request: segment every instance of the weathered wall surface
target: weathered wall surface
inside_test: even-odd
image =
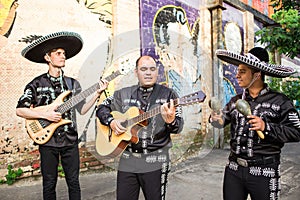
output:
[[[231,96],[240,91],[235,80],[235,68],[219,62],[214,55],[214,49],[221,48],[242,52],[254,46],[254,31],[259,27],[261,22],[255,21],[252,13],[239,10],[231,5],[215,0],[159,0],[66,0],[62,1],[58,0],[27,0],[0,0],[0,81],[0,180],[6,173],[7,164],[12,164],[15,168],[22,167],[25,172],[24,176],[39,175],[39,153],[26,132],[24,120],[15,115],[15,106],[26,84],[39,74],[46,72],[47,66],[30,62],[23,58],[20,53],[22,49],[28,45],[24,42],[36,35],[44,35],[58,31],[73,31],[79,33],[84,41],[83,49],[78,55],[68,61],[64,70],[67,75],[77,78],[81,83],[84,89],[98,81],[99,77],[106,77],[116,70],[125,68],[131,71],[115,79],[108,88],[108,96],[117,88],[137,83],[133,70],[136,58],[143,54],[149,54],[155,57],[160,66],[159,77],[159,82],[173,88],[181,96],[200,90],[207,94],[207,101],[212,96],[217,94],[226,102]],[[174,146],[172,153],[174,160],[180,159],[183,154],[191,150],[192,146],[200,143],[207,148],[211,148],[213,131],[207,120],[210,111],[206,101],[200,104],[191,105],[183,107],[183,113],[186,123],[182,134],[174,137]],[[98,122],[91,111],[84,116],[79,116],[79,136],[92,146],[99,131]],[[87,148],[81,147],[81,169],[86,170],[103,168],[104,164],[109,161],[100,159]],[[254,1],[240,0],[246,4],[269,16],[272,12],[267,7],[268,2],[260,0]],[[90,117],[91,123],[86,127]]]
[[[99,76],[94,78],[89,75],[98,74],[103,70],[104,65],[95,66],[93,60],[86,60],[96,47],[107,41],[111,34],[111,26],[107,20],[100,20],[100,16],[101,11],[98,10],[100,1],[96,4],[94,9],[88,7],[81,2],[73,0],[66,0],[62,3],[58,0],[49,1],[41,0],[23,1],[21,0],[14,3],[16,10],[15,16],[12,21],[6,21],[7,23],[11,22],[10,30],[1,36],[0,55],[1,74],[0,75],[1,82],[0,89],[1,92],[0,103],[0,148],[1,178],[6,172],[6,168],[8,164],[19,166],[27,167],[25,171],[34,169],[38,160],[37,147],[33,145],[26,132],[25,127],[24,120],[16,116],[15,109],[18,99],[21,95],[26,84],[36,76],[47,71],[47,66],[30,62],[22,57],[20,51],[28,45],[24,41],[35,35],[44,35],[59,31],[73,31],[79,33],[82,37],[84,41],[84,45],[82,51],[75,57],[67,61],[65,69],[65,74],[78,78],[82,83],[83,88],[88,88],[84,81],[79,79],[87,79],[97,82]],[[91,65],[90,71],[87,77],[81,76],[80,71],[86,71],[86,65]],[[1,1],[2,5],[10,6],[14,1],[7,2]],[[106,60],[107,54],[99,55],[99,60]],[[86,122],[87,117],[81,119],[82,123]],[[107,15],[105,19],[111,19],[111,16]],[[107,7],[108,11],[112,7]],[[21,160],[24,162],[18,164]]]

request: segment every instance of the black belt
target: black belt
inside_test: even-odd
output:
[[[276,154],[278,155],[264,156],[259,157],[261,158],[251,159],[245,159],[235,156],[237,155],[232,154],[229,156],[229,160],[232,161],[236,162],[239,165],[244,167],[257,166],[270,164],[278,162],[280,162],[280,155]]]

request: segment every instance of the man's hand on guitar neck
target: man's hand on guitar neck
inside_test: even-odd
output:
[[[161,113],[162,117],[167,124],[171,124],[175,119],[175,115],[176,107],[175,109],[173,98],[172,100],[171,98],[170,103],[164,103],[161,107]]]
[[[125,133],[127,129],[120,124],[124,121],[123,120],[115,119],[113,119],[110,123],[109,125],[111,129],[112,129],[115,134],[116,135],[120,135],[124,133],[124,131]]]
[[[104,80],[100,80],[99,83],[99,89],[97,91],[97,95],[100,96],[103,91],[108,87],[109,83],[107,80],[103,79]]]
[[[83,115],[87,113],[97,100],[101,94],[108,86],[109,82],[103,79],[99,81],[99,89],[96,90],[98,91],[96,91],[94,96],[88,101],[84,104],[81,111],[80,112],[81,115]]]

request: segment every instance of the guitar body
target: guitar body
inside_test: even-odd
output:
[[[135,131],[140,127],[144,125],[140,124],[135,124],[131,126],[127,127],[127,131],[124,133],[120,135],[115,135],[115,134],[110,128],[110,127],[103,125],[99,122],[99,132],[96,137],[96,150],[98,154],[104,157],[110,157],[112,158],[117,156],[123,152],[126,148],[130,142],[137,144],[139,140],[138,137],[138,131]],[[115,111],[111,112],[111,113],[115,119],[120,119],[125,121],[126,120],[136,116],[140,115],[140,110],[136,107],[130,107],[123,115],[122,113]]]
[[[41,119],[26,119],[25,123],[27,131],[27,132],[32,140],[38,144],[43,144],[50,140],[54,132],[59,126],[73,122],[70,120],[61,119],[59,122],[51,122],[47,120]],[[53,111],[57,106],[62,104],[64,101],[65,97],[69,95],[71,91],[65,91],[56,98],[54,102],[48,105],[31,108],[38,111]]]
[[[126,132],[120,135],[116,135],[108,126],[103,125],[99,122],[99,128],[98,133],[96,137],[96,142],[95,144],[97,153],[101,156],[114,158],[120,154],[125,150],[129,143],[138,143],[138,133],[140,129],[148,125],[148,119],[157,115],[161,113],[161,106],[157,106],[152,109],[146,112],[142,111],[136,107],[131,107],[123,114],[116,111],[112,111],[111,113],[115,119],[119,119],[123,121],[122,125],[127,128]],[[182,105],[189,105],[202,102],[205,100],[206,96],[202,91],[198,91],[191,94],[183,96],[182,98],[174,99],[174,106]]]
[[[27,131],[30,137],[35,142],[39,144],[43,144],[47,142],[52,136],[55,131],[59,126],[67,124],[73,122],[70,120],[65,120],[63,119],[58,122],[52,122],[47,120],[41,119],[26,119],[26,123],[25,121]],[[84,91],[76,95],[64,102],[65,97],[69,95],[72,91],[66,91],[60,94],[50,105],[40,106],[32,109],[43,111],[52,111],[56,109],[56,111],[62,114],[70,109],[92,94],[99,89],[99,84],[98,82],[93,85]],[[108,81],[110,81],[122,74],[127,73],[135,66],[133,65],[131,66],[127,66],[121,70],[118,70],[105,78]]]

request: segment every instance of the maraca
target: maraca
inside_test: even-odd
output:
[[[239,112],[245,116],[251,115],[251,111],[249,103],[247,101],[240,99],[236,101],[236,107]],[[263,131],[257,130],[256,131],[258,135],[261,139],[264,139],[264,134],[261,132]]]
[[[219,115],[220,113],[221,107],[221,103],[216,97],[212,97],[211,100],[210,99],[208,103],[210,108]],[[221,119],[218,119],[219,124],[223,124],[223,119],[219,118]]]

